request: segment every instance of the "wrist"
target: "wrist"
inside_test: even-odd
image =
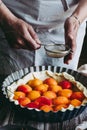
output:
[[[9,14],[7,18],[5,18],[4,22],[5,20],[8,25],[9,26],[13,26],[13,25],[17,20],[18,18],[16,16],[12,15],[9,16]]]
[[[14,23],[17,19],[17,17],[6,7],[2,1],[0,1],[1,4],[0,9],[0,16],[1,14],[0,18],[0,22],[2,26],[5,24],[8,26],[9,24],[9,26]]]
[[[80,19],[76,16],[74,15],[70,16],[72,17],[78,22],[79,26],[81,23]]]
[[[78,11],[77,12],[73,12],[70,17],[74,18],[77,22],[78,20],[78,23],[80,26],[85,19],[86,18],[87,18],[85,15],[84,17],[85,13],[84,12]]]
[[[79,18],[77,17],[79,16],[73,15],[69,16],[75,19],[75,20],[78,24],[80,27],[81,22]]]

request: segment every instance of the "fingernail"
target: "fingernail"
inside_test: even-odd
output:
[[[35,50],[40,48],[41,47],[40,44],[36,44],[34,47]]]
[[[71,60],[69,60],[67,61],[63,62],[68,65],[69,64]]]
[[[34,40],[39,44],[41,44],[41,42],[38,38],[36,39]]]

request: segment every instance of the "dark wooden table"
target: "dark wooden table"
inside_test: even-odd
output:
[[[65,121],[60,123],[48,123],[33,121],[28,120],[27,117],[22,117],[24,116],[20,115],[17,113],[15,111],[11,105],[10,103],[9,105],[9,101],[5,100],[5,98],[3,94],[2,95],[2,91],[0,91],[0,126],[4,126],[9,124],[10,125],[20,125],[21,127],[24,126],[31,126],[35,128],[37,128],[37,130],[75,130],[75,128],[76,126],[84,121],[87,121],[87,108],[78,116],[70,120]],[[2,83],[2,82],[5,77],[4,76],[0,76],[0,87]],[[27,130],[32,130],[34,129],[29,127]],[[10,128],[9,130],[11,130]]]

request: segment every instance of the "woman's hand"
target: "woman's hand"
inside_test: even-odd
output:
[[[22,48],[23,49],[30,49],[28,50],[36,49],[40,48],[40,41],[37,35],[31,25],[30,25],[22,20],[17,18],[18,19],[9,22],[10,24],[6,27],[5,28],[6,24],[4,27],[4,31],[9,44],[10,44],[10,46],[18,49]],[[6,29],[6,33],[5,31]]]
[[[69,62],[73,59],[76,49],[76,39],[79,26],[79,21],[73,16],[70,17],[66,19],[64,27],[65,31],[65,41],[66,45],[67,45],[71,48],[71,52],[66,56],[65,55],[64,62],[64,63],[69,64]]]
[[[5,5],[1,0],[0,1],[1,4],[0,9],[0,23],[2,27],[2,28],[4,31],[7,38],[9,44],[13,47],[27,49],[31,50],[32,49],[36,49],[40,48],[40,41],[37,35],[31,25],[27,23],[21,19],[17,18]]]

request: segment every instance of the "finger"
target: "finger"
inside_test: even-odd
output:
[[[33,49],[37,49],[41,46],[38,44],[37,43],[30,35],[28,40],[27,38],[27,43],[26,41],[27,46],[29,46],[33,48]]]
[[[69,64],[72,59],[73,59],[76,49],[76,44],[75,40],[71,40],[67,42],[71,42],[69,43],[68,44],[71,50],[69,54],[68,55],[64,57],[64,63]]]
[[[15,44],[13,47],[13,48],[18,49],[23,49],[30,50],[34,50],[30,47],[26,46],[27,45],[22,46],[18,44]]]
[[[24,40],[22,38],[18,38],[20,39],[17,39],[17,43],[21,46],[25,46]]]
[[[72,59],[73,59],[74,55],[73,51],[72,53],[71,51],[69,54],[64,57],[64,62],[65,64],[69,64]]]
[[[65,34],[65,44],[69,46],[71,49],[73,44],[74,38],[74,37],[72,33],[67,33],[69,34]]]
[[[30,45],[29,47],[29,42],[28,44],[26,40],[22,38],[18,38],[16,44],[15,43],[15,48],[19,49],[23,49],[32,50],[30,51],[34,50]]]
[[[36,42],[37,44],[41,44],[41,42],[38,37],[38,36],[32,27],[31,25],[28,29],[29,33],[30,31],[31,36]]]
[[[14,40],[14,44],[12,41],[12,47],[17,49],[21,49],[26,48],[26,46],[24,42],[21,38],[16,39],[18,40]]]
[[[71,51],[74,53],[76,50],[76,39],[73,39],[73,38],[68,41],[71,43],[69,43]]]
[[[28,30],[30,33],[32,38],[34,39],[37,44],[41,45],[41,41],[39,40],[38,36],[32,27],[31,26]],[[39,45],[39,47],[40,47],[40,46]]]
[[[22,49],[32,50],[33,49],[29,46],[27,46],[26,41],[22,39],[19,39],[18,38],[17,43],[18,41],[17,46]]]
[[[24,36],[27,46],[29,46],[33,48],[33,49],[37,49],[40,48],[40,45],[38,44],[37,43],[31,36],[29,32],[27,31],[25,36]]]

